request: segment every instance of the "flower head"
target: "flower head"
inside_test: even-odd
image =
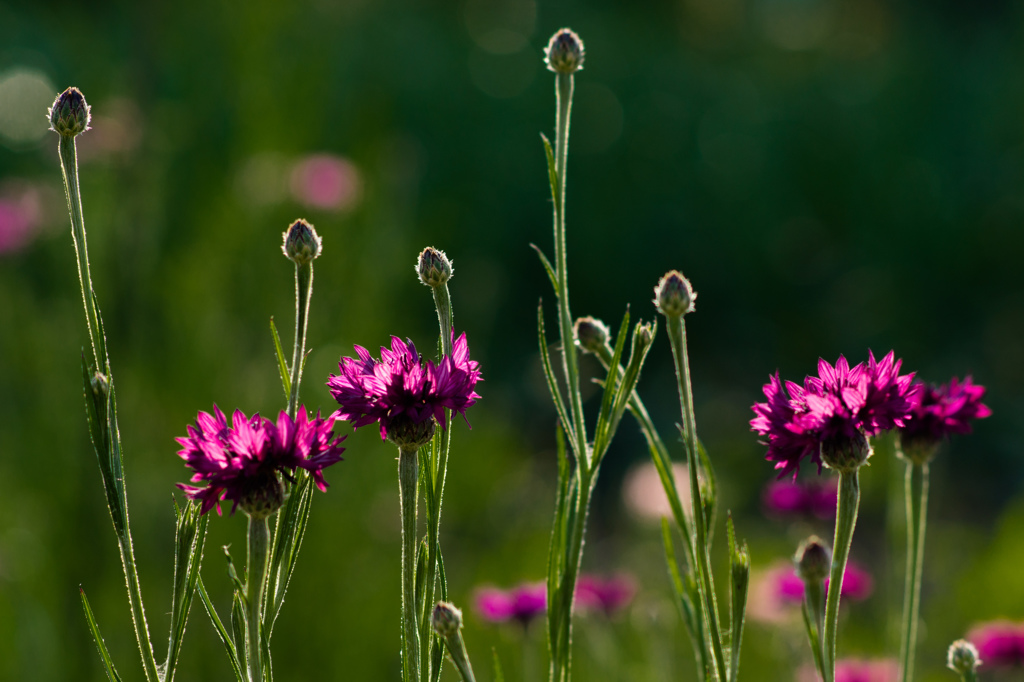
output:
[[[977,625],[968,632],[966,639],[976,646],[978,655],[986,666],[999,667],[1011,667],[1024,665],[1024,623],[1017,623],[1009,621],[994,621]]]
[[[50,121],[52,130],[64,137],[73,137],[90,129],[89,125],[91,121],[91,108],[87,103],[81,91],[75,87],[70,87],[56,97],[55,101],[48,111],[48,117]]]
[[[592,575],[582,575],[578,578],[575,594],[577,606],[582,610],[602,611],[610,617],[624,608],[632,601],[637,589],[635,581],[631,576],[623,574],[606,577]]]
[[[239,410],[235,410],[230,427],[223,413],[214,405],[214,414],[199,412],[195,425],[187,428],[188,436],[175,439],[184,448],[177,453],[195,473],[190,481],[206,486],[178,485],[190,499],[201,501],[203,514],[215,507],[220,514],[219,501],[227,500],[233,501],[232,514],[239,505],[250,515],[268,515],[279,507],[283,497],[279,474],[287,476],[298,468],[306,470],[322,492],[328,487],[321,470],[341,459],[343,437],[335,438],[332,430],[334,417],[308,419],[305,408],[301,407],[294,421],[282,410],[276,424],[255,414],[250,419]]]
[[[748,608],[748,613],[752,619],[762,622],[774,623],[781,622],[796,616],[797,608],[803,601],[806,587],[804,582],[798,575],[792,562],[781,560],[755,575],[751,585]],[[874,585],[872,576],[865,570],[851,562],[847,564],[841,589],[842,604],[865,600],[872,594]],[[825,578],[824,585],[827,591],[829,580]]]
[[[476,610],[483,619],[494,623],[516,621],[525,627],[535,618],[545,612],[547,607],[545,582],[525,583],[508,590],[489,587],[480,588],[476,591],[475,602]]]
[[[901,363],[891,351],[879,363],[871,352],[868,365],[861,363],[851,367],[845,357],[840,356],[834,366],[820,358],[817,376],[806,376],[803,386],[787,381],[784,386],[777,372],[763,388],[767,402],[754,404],[755,418],[750,422],[752,430],[766,437],[767,459],[775,462],[781,476],[793,471],[794,477],[802,460],[808,457],[814,463],[842,470],[856,469],[872,454],[866,438],[887,429],[904,425],[910,417],[914,397],[919,389],[912,385],[913,374],[899,375]]]
[[[768,483],[762,491],[762,506],[768,515],[777,517],[810,516],[825,519],[834,517],[836,511],[838,484],[834,478],[822,482],[810,481],[775,480]]]
[[[465,415],[465,410],[481,397],[473,390],[480,377],[477,362],[470,359],[466,337],[463,333],[454,341],[451,355],[443,357],[437,365],[421,357],[412,342],[393,337],[390,349],[381,347],[381,360],[375,360],[364,347],[355,346],[358,358],[343,357],[339,364],[339,374],[330,376],[327,385],[340,406],[334,416],[351,421],[355,428],[378,422],[382,439],[402,440],[412,433],[423,433],[432,429],[433,420],[444,426],[444,408]]]
[[[947,667],[952,670],[962,675],[969,673],[973,673],[983,662],[979,657],[978,649],[970,642],[964,639],[960,639],[953,642],[950,646],[947,653]]]
[[[282,252],[288,258],[300,266],[304,265],[319,257],[322,251],[322,239],[317,233],[313,225],[302,219],[298,219],[292,223],[283,234]]]
[[[969,375],[961,382],[954,376],[948,384],[936,385],[919,383],[914,399],[911,418],[899,431],[905,455],[915,459],[930,460],[939,444],[950,435],[969,433],[972,429],[971,421],[991,416],[991,409],[980,401],[986,391],[984,387],[973,383]]]
[[[659,281],[654,290],[655,294],[654,303],[659,311],[668,318],[681,317],[695,310],[694,304],[697,295],[693,290],[690,281],[677,270],[672,270],[665,274]]]
[[[570,74],[582,69],[585,53],[583,42],[575,32],[567,28],[563,28],[553,34],[545,51],[545,61],[549,70],[558,73]]]
[[[421,282],[425,285],[435,288],[444,285],[453,275],[453,265],[444,252],[433,247],[426,247],[417,258],[416,271]]]

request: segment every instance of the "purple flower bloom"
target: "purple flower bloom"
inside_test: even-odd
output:
[[[989,417],[992,410],[980,401],[986,391],[984,387],[973,383],[971,377],[969,375],[961,382],[954,376],[947,385],[918,384],[919,388],[915,396],[911,419],[900,429],[901,437],[905,443],[921,443],[929,445],[936,445],[951,434],[962,434],[971,432],[971,420]]]
[[[630,575],[620,574],[608,578],[592,575],[582,575],[578,578],[575,594],[577,607],[583,610],[601,610],[608,616],[612,616],[629,604],[636,592],[636,582]]]
[[[847,658],[836,661],[835,682],[896,682],[899,674],[899,665],[895,659],[874,659],[872,660]],[[813,666],[805,666],[800,669],[798,676],[798,682],[817,682],[818,676]]]
[[[779,623],[798,617],[796,607],[804,600],[805,586],[803,580],[799,577],[790,561],[780,561],[755,574],[751,584],[748,602],[748,615],[754,620],[767,623]],[[874,586],[873,578],[867,571],[852,563],[848,563],[844,576],[841,593],[842,603],[865,600],[872,594]],[[825,579],[826,590],[829,581]]]
[[[836,511],[838,482],[834,479],[830,479],[823,483],[812,481],[801,482],[785,480],[771,481],[762,491],[762,504],[767,514],[778,517],[795,516],[812,516],[825,519],[834,517]]]
[[[351,208],[359,200],[362,189],[362,183],[358,169],[349,160],[332,154],[321,153],[308,156],[298,161],[291,170],[290,187],[293,197],[302,204],[312,208],[336,210]]]
[[[854,601],[862,601],[868,598],[873,591],[873,577],[865,570],[852,563],[848,563],[844,574],[841,592],[841,596]],[[803,601],[805,588],[804,582],[791,567],[787,572],[779,572],[775,577],[779,597],[783,600],[798,603]],[[827,591],[829,580],[825,579],[824,583]]]
[[[346,437],[335,438],[332,429],[334,417],[308,419],[305,408],[301,407],[294,421],[282,410],[276,424],[255,414],[249,419],[238,409],[234,413],[230,427],[225,416],[215,405],[213,415],[202,411],[197,415],[196,426],[187,427],[188,436],[175,439],[183,448],[178,453],[195,472],[191,481],[205,486],[178,485],[190,499],[201,501],[203,514],[215,507],[220,515],[220,500],[232,500],[232,514],[240,503],[248,513],[247,506],[260,503],[279,489],[278,473],[287,476],[297,468],[306,469],[322,492],[328,487],[322,473],[324,468],[342,459],[340,443]]]
[[[980,660],[984,666],[1001,667],[1012,667],[1024,665],[1024,623],[1016,623],[1008,621],[996,621],[980,624],[971,629],[966,638],[977,647]]]
[[[803,386],[787,381],[784,386],[777,372],[763,388],[767,402],[754,404],[755,418],[750,422],[752,430],[767,438],[763,441],[768,447],[767,459],[776,463],[775,468],[781,470],[780,477],[792,472],[795,477],[802,459],[808,458],[820,467],[822,446],[833,452],[855,447],[866,437],[906,423],[912,408],[913,398],[918,389],[912,385],[913,374],[899,375],[901,363],[891,351],[879,363],[871,352],[867,366],[861,363],[851,368],[845,357],[841,356],[834,366],[819,358],[818,376],[806,376]]]
[[[412,343],[393,337],[390,349],[382,347],[380,361],[373,359],[364,347],[354,346],[359,359],[343,357],[339,364],[339,374],[330,376],[327,385],[340,406],[334,416],[351,421],[355,428],[379,421],[382,439],[387,439],[396,421],[419,425],[433,418],[444,427],[444,409],[448,408],[465,416],[465,410],[480,397],[473,389],[480,378],[477,362],[470,360],[466,336],[463,334],[454,340],[452,354],[443,358],[438,365],[421,357]]]
[[[545,582],[522,584],[509,590],[503,590],[491,587],[480,588],[476,591],[475,600],[476,611],[485,620],[497,623],[515,620],[525,627],[536,617],[544,613],[547,607]]]

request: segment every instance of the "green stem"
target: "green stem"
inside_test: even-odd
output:
[[[590,466],[586,432],[579,381],[579,374],[577,350],[574,341],[568,291],[565,216],[567,155],[571,108],[574,85],[573,74],[557,73],[556,78],[556,100],[557,104],[555,162],[559,185],[558,195],[554,204],[554,225],[556,272],[558,287],[558,305],[563,364],[571,408],[574,449],[577,455],[578,465],[584,473]]]
[[[810,643],[815,646],[814,658],[818,671],[822,678],[826,678],[825,666],[823,631],[825,607],[825,593],[823,581],[818,581],[812,584],[806,583],[806,597],[808,610],[810,614],[817,640]]]
[[[835,678],[836,647],[839,613],[840,596],[858,513],[860,496],[859,475],[857,470],[840,472],[840,480],[835,531],[833,546],[833,558],[826,601],[824,635],[825,670],[828,676],[824,682],[833,682]]]
[[[901,643],[901,682],[910,682],[913,678],[913,673],[919,617],[923,559],[924,555],[928,490],[929,486],[929,465],[914,463],[908,460],[905,477],[906,512],[907,520],[907,557],[903,625]]]
[[[452,635],[448,636],[445,641],[449,654],[461,677],[464,682],[475,682],[475,678],[461,631],[457,631]]]
[[[432,291],[438,318],[443,356],[450,356],[452,352],[453,315],[449,291],[446,283],[436,287],[432,287]]]
[[[593,486],[593,478],[587,473],[579,478],[574,518],[567,555],[567,563],[560,592],[561,604],[549,604],[548,608],[558,608],[560,615],[552,653],[551,672],[551,682],[568,682],[571,678],[572,614],[576,584],[583,552],[586,523]]]
[[[417,558],[417,507],[418,449],[399,448],[399,483],[402,531],[402,555],[401,559],[402,579],[403,657],[403,681],[412,682],[420,679],[420,661],[418,623],[415,594],[415,577]]]
[[[703,620],[709,633],[712,647],[713,666],[720,682],[728,682],[727,665],[724,657],[719,617],[710,563],[707,535],[707,522],[705,518],[698,478],[699,460],[699,448],[695,425],[685,326],[683,316],[667,316],[668,333],[672,348],[682,413],[683,426],[689,458],[689,473],[693,526],[695,533],[694,566],[702,599]]]
[[[92,371],[101,371],[106,374],[112,391],[113,383],[92,282],[79,184],[76,148],[74,137],[61,136],[58,147],[70,217],[80,283],[92,353]],[[146,620],[127,513],[127,498],[122,484],[118,493],[123,523],[115,525],[121,559],[126,582],[131,613],[138,646],[147,680],[154,682],[160,679]],[[110,433],[109,424],[105,421],[100,428],[106,432],[106,441],[110,443],[118,438],[115,420],[114,433]],[[118,446],[114,451],[117,459],[117,470],[121,470],[120,451]],[[99,456],[100,442],[95,444]],[[115,510],[111,507],[112,516]]]
[[[303,265],[296,264],[295,271],[296,293],[296,319],[294,345],[290,379],[291,387],[288,406],[288,416],[294,420],[297,415],[299,392],[306,349],[306,334],[313,281],[313,269],[312,260]]]
[[[263,682],[262,609],[268,559],[270,534],[266,517],[255,519],[249,516],[248,527],[248,556],[246,589],[247,605],[247,660],[250,682]]]

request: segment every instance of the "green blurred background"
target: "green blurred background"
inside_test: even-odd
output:
[[[995,415],[945,449],[934,466],[920,679],[944,681],[943,652],[974,621],[1024,617],[1024,459],[1024,267],[1024,7],[1004,0],[655,0],[644,3],[512,0],[410,1],[386,0],[75,2],[0,2],[0,198],[9,214],[0,243],[0,680],[103,680],[76,591],[84,586],[124,680],[142,680],[116,547],[85,422],[78,365],[86,335],[53,133],[42,116],[58,89],[77,84],[93,106],[95,130],[80,138],[82,188],[95,285],[103,309],[119,399],[135,543],[154,642],[163,642],[170,594],[174,483],[187,479],[173,438],[210,406],[271,414],[284,407],[267,324],[273,315],[290,345],[293,314],[292,266],[279,252],[280,232],[298,215],[314,222],[326,245],[317,263],[304,400],[312,409],[333,410],[324,380],[355,342],[375,349],[394,332],[431,349],[437,325],[429,293],[411,267],[420,248],[435,244],[455,260],[455,327],[466,331],[485,378],[470,430],[457,423],[443,530],[452,597],[467,610],[466,636],[481,680],[489,680],[492,646],[511,680],[541,680],[543,631],[487,625],[471,609],[473,587],[542,579],[554,492],[554,421],[536,352],[535,307],[541,297],[552,315],[555,301],[529,242],[551,252],[550,201],[539,133],[554,127],[553,79],[542,63],[542,48],[555,28],[570,25],[586,40],[587,59],[577,87],[568,187],[569,257],[573,310],[616,323],[628,304],[635,319],[654,317],[650,290],[666,269],[682,268],[701,296],[689,326],[698,422],[741,534],[750,540],[756,570],[787,556],[808,531],[830,535],[828,522],[786,523],[763,516],[759,491],[773,473],[746,422],[770,371],[797,379],[842,352],[855,361],[892,349],[927,381],[973,373]],[[281,680],[393,680],[399,677],[398,509],[394,451],[369,427],[348,438],[346,461],[328,471],[329,493],[317,495],[302,557],[274,638],[274,665]],[[575,670],[580,680],[685,680],[693,677],[692,653],[672,605],[656,526],[630,515],[619,494],[628,469],[646,458],[643,441],[627,418],[607,462],[589,529],[585,568],[596,573],[631,572],[641,588],[631,608],[615,620],[580,619]],[[892,620],[901,598],[899,516],[901,468],[882,450],[863,474],[866,500],[852,553],[877,579],[873,597],[846,610],[840,652],[863,656],[895,655],[898,639]],[[809,655],[792,613],[782,625],[750,624],[744,650],[745,680],[788,680]],[[231,674],[204,611],[195,605],[178,680],[225,680]],[[230,603],[221,545],[242,561],[244,516],[212,521],[202,575],[223,614]],[[660,335],[640,388],[665,435],[678,417],[667,341]],[[328,173],[318,193],[309,191],[311,168]]]

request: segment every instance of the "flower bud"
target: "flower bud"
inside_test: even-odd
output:
[[[463,623],[461,610],[450,603],[444,602],[438,602],[433,610],[431,620],[431,624],[435,632],[444,639],[457,633],[461,628]]]
[[[575,32],[567,28],[563,28],[556,32],[551,38],[545,52],[545,61],[549,70],[562,74],[571,74],[582,69],[585,53],[583,42]]]
[[[694,302],[697,296],[688,280],[679,271],[673,270],[663,275],[655,289],[655,295],[654,302],[659,312],[669,318],[681,317],[694,310]]]
[[[283,241],[282,250],[285,256],[300,266],[306,265],[319,256],[322,249],[322,240],[312,225],[303,219],[299,219],[292,223],[283,234]]]
[[[73,137],[89,129],[89,125],[91,118],[90,108],[80,90],[75,87],[70,87],[56,97],[55,101],[48,111],[51,128],[63,137]]]
[[[873,453],[872,447],[863,433],[858,430],[853,438],[842,436],[824,441],[820,444],[820,456],[824,465],[829,468],[841,473],[850,473],[856,471],[860,466],[864,465]]]
[[[816,536],[811,536],[800,543],[794,558],[794,562],[797,574],[805,583],[820,583],[829,577],[832,559],[830,550],[826,543]]]
[[[270,471],[262,474],[253,476],[245,481],[245,487],[238,501],[239,505],[250,518],[256,520],[268,517],[276,511],[283,505],[285,493],[283,484],[274,472]]]
[[[393,418],[387,428],[387,439],[403,450],[417,450],[431,440],[435,431],[436,425],[435,419],[431,418],[418,422],[404,414]]]
[[[979,658],[979,654],[977,648],[969,641],[963,639],[953,642],[948,651],[947,660],[947,666],[952,670],[962,675],[973,673],[982,662]]]
[[[421,282],[425,285],[435,288],[444,285],[453,275],[453,266],[443,251],[428,246],[420,254],[417,262],[416,269]]]
[[[91,379],[90,384],[93,394],[99,398],[106,398],[109,391],[109,379],[101,372],[97,371]]]
[[[638,322],[634,329],[632,341],[633,345],[632,352],[635,354],[642,354],[653,344],[654,332],[652,325],[649,323]]]
[[[609,343],[609,331],[606,325],[600,320],[590,316],[577,319],[574,328],[574,334],[577,345],[585,352],[597,353]]]

